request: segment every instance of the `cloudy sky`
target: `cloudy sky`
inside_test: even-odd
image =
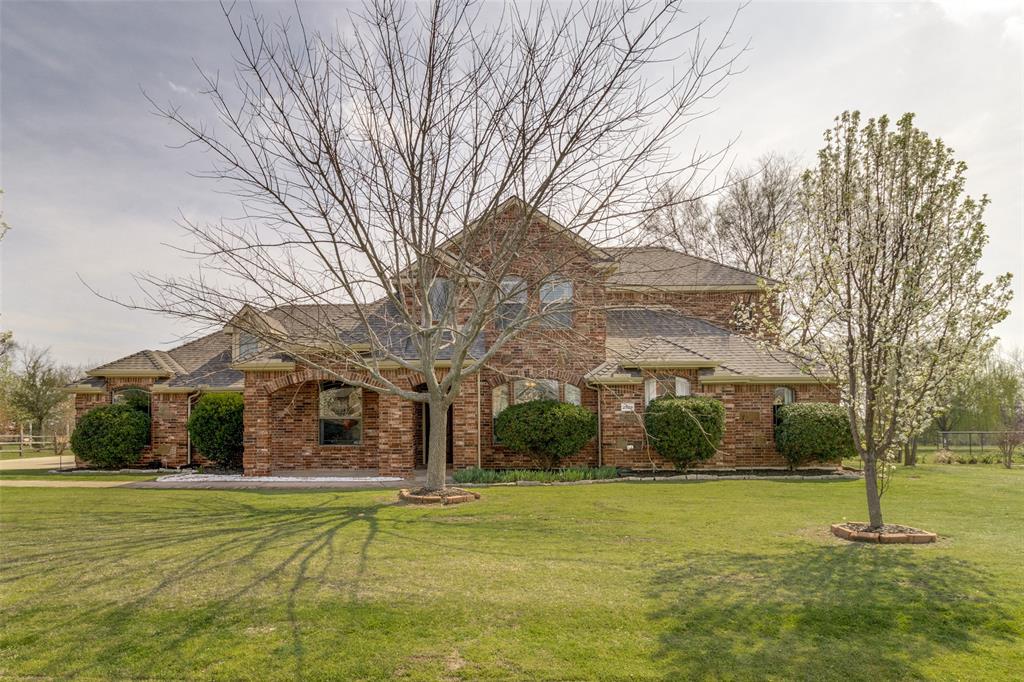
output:
[[[0,247],[1,322],[21,343],[48,346],[62,362],[92,365],[144,348],[165,348],[189,330],[156,316],[126,310],[94,296],[81,281],[107,293],[131,295],[131,272],[148,270],[170,275],[188,272],[196,265],[174,254],[168,244],[184,244],[176,218],[213,219],[232,212],[233,204],[206,181],[191,176],[209,163],[198,152],[171,148],[182,140],[179,132],[153,114],[142,92],[203,112],[193,60],[210,69],[230,70],[232,56],[225,23],[215,2],[0,2],[0,185],[4,190],[4,218],[13,228]],[[770,150],[811,162],[824,130],[839,111],[856,108],[869,115],[917,112],[917,125],[948,142],[969,166],[969,192],[992,198],[987,218],[991,240],[982,264],[987,273],[1014,272],[1016,297],[1011,317],[997,330],[1005,345],[1024,347],[1024,84],[1022,3],[969,0],[934,3],[755,2],[740,15],[737,30],[752,48],[742,57],[746,70],[731,81],[714,114],[703,121],[692,139],[712,149],[738,137],[731,158],[741,165]],[[346,4],[302,5],[307,21],[326,27],[345,20]],[[693,4],[693,15],[722,19],[736,4]],[[289,12],[290,4],[258,4],[267,13]]]

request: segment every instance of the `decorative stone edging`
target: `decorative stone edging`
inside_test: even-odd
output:
[[[415,504],[438,504],[447,505],[458,504],[472,501],[480,498],[481,494],[470,491],[463,495],[442,496],[438,495],[415,495],[411,493],[410,489],[400,489],[398,499]]]
[[[938,536],[934,533],[912,529],[918,531],[913,533],[883,533],[863,531],[847,528],[845,524],[831,524],[831,532],[836,536],[847,541],[870,542],[888,544],[924,544],[936,542]]]

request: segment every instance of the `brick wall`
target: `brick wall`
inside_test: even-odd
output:
[[[713,397],[722,401],[725,407],[725,430],[719,452],[708,461],[695,466],[695,468],[779,468],[787,466],[785,460],[775,451],[772,406],[773,391],[778,385],[748,384],[698,384],[694,370],[677,370],[668,374],[685,377],[690,381],[692,394]],[[618,386],[606,386],[601,388],[602,424],[602,462],[607,465],[639,469],[673,469],[674,465],[660,456],[649,447],[643,429],[644,391],[642,383]],[[838,395],[831,389],[815,384],[790,385],[795,392],[797,402],[838,402]],[[622,402],[633,403],[635,412],[622,412]]]

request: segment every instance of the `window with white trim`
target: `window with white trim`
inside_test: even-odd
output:
[[[496,325],[498,329],[505,329],[522,316],[526,308],[528,296],[525,279],[515,276],[507,276],[500,281],[498,294],[499,298],[496,308]]]
[[[772,414],[773,418],[773,425],[778,426],[780,420],[779,413],[779,408],[785,405],[795,402],[795,394],[794,390],[788,387],[776,387],[773,392]]]
[[[560,276],[555,275],[547,278],[540,286],[540,308],[543,316],[540,321],[541,326],[552,327],[571,327],[573,322],[573,297],[574,291],[572,282]]]
[[[362,427],[362,392],[361,388],[343,383],[333,382],[321,382],[319,388],[319,444],[324,445],[352,445],[361,443]]]
[[[658,398],[666,396],[671,396],[682,397],[689,396],[691,392],[689,381],[683,377],[648,377],[644,383],[644,401],[645,405]]]

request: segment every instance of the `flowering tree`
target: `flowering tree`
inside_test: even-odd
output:
[[[893,128],[886,116],[862,124],[859,112],[844,112],[826,132],[817,167],[805,172],[801,194],[803,231],[795,262],[801,265],[783,292],[787,315],[775,332],[789,349],[818,359],[822,371],[838,384],[849,413],[854,444],[864,466],[870,526],[883,526],[881,500],[898,446],[949,400],[956,386],[986,357],[994,342],[989,333],[1007,314],[1010,274],[985,283],[978,265],[987,238],[982,217],[988,199],[975,200],[964,194],[965,166],[940,139],[933,139],[913,125],[913,114],[903,115]]]

